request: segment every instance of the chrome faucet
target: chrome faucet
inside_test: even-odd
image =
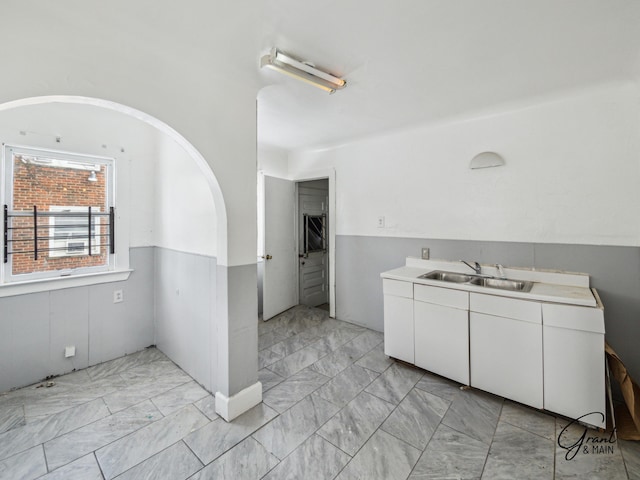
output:
[[[474,270],[476,274],[480,275],[481,273],[481,267],[479,263],[478,262],[474,262],[474,266],[463,260],[459,260],[470,268]]]
[[[504,272],[503,267],[501,264],[496,264],[495,267],[497,268],[500,280],[501,279],[506,279],[506,276]]]

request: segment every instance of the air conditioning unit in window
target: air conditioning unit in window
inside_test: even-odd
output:
[[[70,240],[66,241],[66,253],[69,255],[81,255],[86,253],[88,246],[88,241],[79,240],[75,239],[76,240]]]

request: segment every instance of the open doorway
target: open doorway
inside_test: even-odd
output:
[[[315,180],[298,182],[296,190],[297,198],[298,267],[298,298],[300,304],[323,308],[329,311],[329,213],[329,186],[328,179]]]
[[[272,177],[261,172],[258,181],[258,281],[259,313],[264,321],[298,304],[303,304],[328,309],[330,316],[335,317],[335,282],[332,274],[335,240],[334,226],[336,221],[333,214],[335,175],[332,171],[326,176],[313,176],[294,180]]]

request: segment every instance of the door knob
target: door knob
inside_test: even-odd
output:
[[[271,260],[273,257],[272,256],[267,254],[265,257],[264,254],[261,258],[268,260]]]

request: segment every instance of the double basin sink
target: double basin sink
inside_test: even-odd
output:
[[[533,286],[533,282],[508,279],[461,273],[442,271],[437,270],[421,275],[417,278],[460,284],[465,284],[504,290],[522,292],[529,292]]]

